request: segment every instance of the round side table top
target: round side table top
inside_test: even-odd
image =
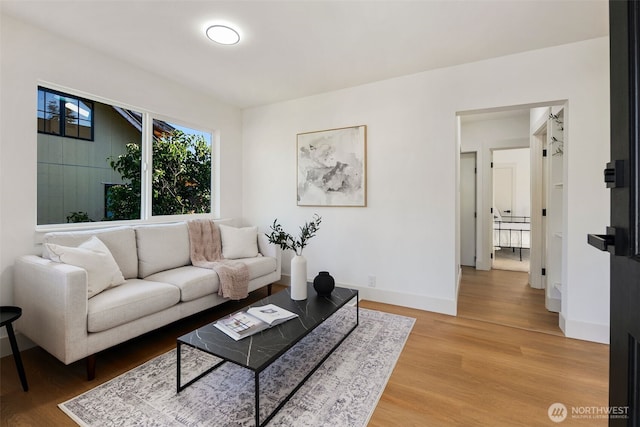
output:
[[[12,322],[20,317],[22,313],[22,309],[20,307],[10,306],[0,306],[0,327],[5,326],[5,324]]]

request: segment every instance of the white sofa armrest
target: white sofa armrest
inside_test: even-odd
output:
[[[258,233],[258,251],[264,256],[276,258],[277,274],[279,278],[281,275],[281,261],[282,251],[280,247],[276,245],[269,242],[267,236],[262,233]]]
[[[27,255],[16,260],[14,279],[14,300],[22,309],[22,316],[16,323],[16,329],[64,363],[68,364],[87,356],[87,323],[88,301],[87,272],[81,268],[61,263],[53,262],[34,255]]]

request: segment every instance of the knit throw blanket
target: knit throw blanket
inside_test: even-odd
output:
[[[190,242],[190,255],[191,261],[194,266],[211,269],[215,271],[219,277],[220,284],[218,294],[223,297],[235,300],[246,298],[248,294],[249,272],[248,267],[243,262],[224,259],[222,253],[220,232],[218,226],[211,220],[192,220],[187,222]]]

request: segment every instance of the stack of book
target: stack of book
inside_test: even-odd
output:
[[[235,340],[239,340],[294,318],[298,317],[298,315],[273,304],[257,307],[252,307],[245,311],[241,311],[219,320],[213,324],[214,326]]]

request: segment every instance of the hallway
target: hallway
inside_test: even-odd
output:
[[[560,336],[564,336],[558,325],[559,321],[558,313],[548,312],[544,305],[544,290],[531,288],[527,282],[527,273],[523,272],[496,270],[486,271],[476,270],[471,267],[463,267],[462,276],[458,299],[458,317],[482,321]]]

